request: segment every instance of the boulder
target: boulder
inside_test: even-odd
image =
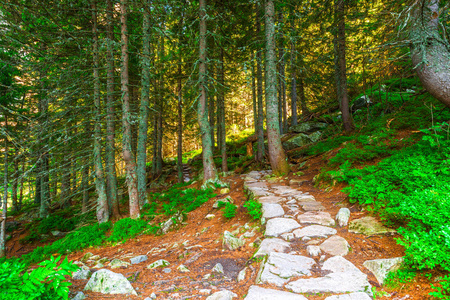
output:
[[[347,208],[341,208],[336,216],[336,219],[339,225],[340,226],[342,227],[347,226],[349,218],[350,218],[350,214],[351,214],[349,209]]]
[[[311,121],[309,122],[304,122],[294,126],[291,126],[289,129],[290,132],[303,133],[310,133],[315,131],[318,130],[326,128],[328,125],[328,124],[321,122],[317,122]]]
[[[297,228],[302,227],[298,223],[298,222],[292,219],[282,218],[276,218],[268,220],[266,227],[265,236],[269,236],[276,237],[284,233],[289,232]]]
[[[312,141],[310,137],[307,134],[303,133],[299,133],[288,140],[282,143],[283,148],[287,150],[290,150],[304,146],[309,144],[313,142]]]
[[[364,262],[363,266],[365,267],[373,273],[380,285],[383,285],[384,281],[386,277],[389,272],[398,270],[403,261],[403,257],[395,257],[397,258],[385,259],[379,259],[371,260]]]
[[[379,222],[373,217],[369,216],[354,220],[349,223],[348,231],[352,233],[355,233],[367,235],[375,235],[391,233],[396,233],[396,229],[391,229],[386,227]]]
[[[271,289],[263,288],[254,285],[249,288],[247,295],[244,299],[245,300],[308,300],[304,296],[288,292]]]
[[[134,289],[131,285],[129,281],[121,274],[115,273],[106,269],[102,269],[94,273],[86,285],[84,290],[89,290],[95,292],[99,292],[105,294],[127,294],[138,295]]]
[[[236,297],[237,297],[237,294],[227,290],[223,290],[215,293],[207,297],[206,300],[231,300]]]
[[[312,266],[316,264],[314,259],[305,256],[293,255],[282,253],[273,252],[269,254],[266,262],[261,264],[261,267],[257,277],[256,283],[264,283],[273,284],[281,287],[293,277],[306,276],[311,276],[311,272]]]
[[[225,231],[223,236],[222,243],[224,247],[230,250],[235,250],[244,245],[245,243],[246,242],[242,239],[238,238],[228,231]]]

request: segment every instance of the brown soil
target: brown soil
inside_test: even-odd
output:
[[[208,296],[201,293],[203,289],[209,289],[213,292],[223,289],[227,289],[237,293],[240,299],[244,298],[249,287],[254,284],[260,263],[251,259],[257,249],[248,245],[255,240],[262,237],[262,230],[248,240],[245,246],[235,252],[222,248],[221,238],[225,230],[232,231],[246,223],[256,227],[260,224],[249,218],[243,205],[246,199],[243,190],[243,179],[236,175],[224,179],[231,184],[230,194],[238,208],[236,216],[230,220],[223,217],[222,211],[211,208],[214,201],[226,195],[220,195],[189,214],[185,225],[163,236],[143,235],[124,243],[106,247],[89,249],[69,255],[69,260],[78,261],[87,251],[102,257],[125,259],[148,253],[148,261],[122,269],[113,269],[130,279],[139,296],[104,295],[99,293],[85,292],[87,299],[143,299],[155,293],[158,299],[203,299]],[[395,242],[399,235],[385,236],[372,236],[368,237],[350,234],[344,229],[337,228],[338,234],[348,241],[352,250],[346,257],[368,276],[371,284],[376,287],[376,291],[389,293],[390,297],[377,295],[376,299],[402,300],[407,299],[430,299],[430,281],[423,276],[419,276],[410,283],[392,288],[380,287],[372,274],[362,266],[364,260],[404,256],[404,249]],[[307,180],[298,189],[311,194],[324,205],[333,217],[341,207],[349,207],[352,213],[350,220],[368,215],[359,205],[348,203],[346,194],[340,192],[342,185],[335,186],[331,191],[326,192],[313,186],[313,178],[324,165],[323,157],[316,157],[309,160],[302,171],[306,173],[300,177],[291,174],[284,182],[286,186],[290,179],[294,178]],[[11,255],[22,255],[38,245],[22,245],[17,241],[27,233],[17,231],[7,245]],[[164,259],[170,262],[170,273],[164,273],[162,269],[150,270],[145,266],[159,259]],[[212,267],[219,262],[224,266],[224,275],[213,274],[208,280],[203,280],[204,275],[211,273]],[[71,296],[84,288],[87,280],[70,280],[73,284],[71,288]],[[245,280],[237,283],[236,279],[238,272],[247,266],[248,268]],[[191,272],[182,274],[176,268],[183,263]],[[323,300],[328,295],[311,295],[308,299]],[[206,220],[205,216],[212,213],[217,216],[211,220]],[[159,252],[154,249],[166,249]],[[433,277],[440,275],[434,272]]]

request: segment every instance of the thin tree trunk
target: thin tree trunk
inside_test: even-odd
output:
[[[161,39],[159,53],[161,67],[159,87],[159,94],[157,110],[157,116],[156,139],[157,137],[156,143],[157,147],[156,155],[157,153],[156,162],[156,174],[159,175],[162,173],[163,158],[162,156],[163,134],[163,117],[164,105],[165,93],[164,74],[165,73],[161,71],[165,68],[164,54],[165,56],[165,46],[164,35]]]
[[[218,78],[220,86],[218,98],[218,107],[219,111],[218,115],[220,116],[220,149],[222,160],[222,172],[224,173],[228,172],[227,155],[226,135],[225,116],[225,76],[224,51],[221,47],[220,54],[220,68]]]
[[[183,150],[182,152],[183,140],[183,121],[182,98],[182,58],[180,54],[180,58],[178,66],[178,101],[177,105],[178,117],[178,129],[177,133],[178,137],[177,146],[177,162],[178,182],[180,183],[184,182],[183,173],[183,165],[182,158]]]
[[[18,210],[19,212],[18,197],[18,191],[19,171],[19,156],[17,148],[15,149],[14,162],[13,160],[14,169],[13,179],[12,192],[12,198],[13,210],[17,212]]]
[[[255,137],[257,133],[257,120],[258,116],[257,105],[256,86],[256,72],[255,63],[253,60],[254,54],[252,51],[252,64],[251,68],[252,80],[252,87],[251,85],[252,91],[252,95],[253,115],[253,123],[255,131]]]
[[[263,105],[264,107],[263,98],[263,82],[262,59],[262,49],[257,49],[256,55],[257,71],[257,105],[258,109],[257,128],[257,143],[258,143],[256,159],[259,162],[263,162],[265,154],[264,137],[264,114]],[[256,34],[258,39],[262,39],[261,28],[261,7],[257,4],[257,11],[256,30]]]
[[[0,226],[0,257],[5,257],[6,255],[6,231],[7,209],[7,202],[8,174],[8,145],[7,140],[5,137],[4,152],[4,184],[3,188],[4,190],[2,206],[2,216]],[[5,114],[5,129],[7,126],[7,119]],[[0,195],[0,202],[2,200]]]
[[[147,201],[147,194],[146,190],[147,180],[146,172],[147,150],[147,139],[149,107],[150,77],[150,15],[144,7],[143,26],[143,46],[142,69],[142,76],[141,99],[140,107],[139,132],[137,150],[137,174],[139,198],[141,202],[140,205],[143,206]],[[150,6],[150,2],[147,2],[146,6]]]
[[[291,104],[292,122],[291,126],[296,126],[298,123],[297,102],[297,84],[296,80],[297,72],[295,59],[296,57],[295,48],[295,44],[293,41],[291,44],[290,58],[291,74]]]
[[[128,188],[129,200],[130,218],[134,219],[139,218],[140,214],[139,201],[137,188],[136,161],[131,148],[131,125],[129,121],[130,117],[129,80],[128,61],[129,61],[128,52],[128,41],[127,18],[127,0],[120,0],[121,18],[121,81],[122,103],[122,115],[123,137],[122,144],[123,157],[126,167],[126,180]]]
[[[112,0],[107,0],[107,101],[106,105],[107,109],[106,122],[107,140],[105,152],[106,152],[106,178],[108,202],[110,205],[111,217],[115,219],[119,218],[119,205],[117,193],[117,177],[115,165],[115,105],[114,88],[115,82],[114,75],[115,71],[114,62],[114,48],[113,44],[114,40],[113,19],[113,7]]]
[[[96,180],[95,180],[97,196],[97,209],[96,214],[98,222],[101,223],[108,222],[109,218],[109,208],[106,193],[106,189],[104,177],[103,166],[101,155],[101,126],[100,91],[99,64],[98,45],[97,16],[96,0],[93,0],[92,5],[92,15],[93,25],[92,29],[93,37],[93,61],[94,67],[93,71],[94,83],[94,99],[95,113],[94,136],[94,146],[93,155],[95,168]]]
[[[209,119],[211,131],[211,139],[212,147],[214,150],[215,146],[215,119],[215,102],[214,95],[210,95],[208,98],[209,102],[208,111],[209,115]],[[214,78],[215,77],[215,73],[214,66],[211,66],[210,69],[211,69],[211,73],[209,74],[210,78]],[[209,90],[213,90],[214,88],[213,83],[211,82]]]
[[[346,68],[345,45],[345,0],[335,0],[335,21],[337,25],[337,34],[335,44],[335,51],[336,57],[335,59],[337,76],[338,96],[340,100],[340,106],[342,114],[343,125],[346,132],[350,132],[352,129],[352,125],[349,110],[349,102],[347,86]],[[339,93],[339,88],[340,90],[340,96]]]
[[[273,0],[266,0],[265,14],[266,24],[265,28],[266,34],[266,70],[267,74],[266,79],[266,101],[267,123],[268,142],[269,150],[269,157],[273,173],[276,175],[288,174],[289,170],[289,166],[283,149],[281,144],[279,123],[278,120],[278,114],[276,92],[276,66],[275,43],[274,9]]]
[[[40,218],[44,218],[48,217],[49,203],[50,199],[49,190],[49,164],[48,145],[47,141],[46,132],[39,132],[40,162],[40,205],[39,214]],[[47,95],[43,94],[46,89],[45,82],[41,71],[41,80],[42,90],[40,94],[39,103],[39,115],[40,113],[39,121],[41,128],[47,128],[48,124],[48,102]]]
[[[285,67],[284,48],[284,44],[280,45],[280,73],[281,93],[281,97],[282,115],[282,119],[283,133],[287,133],[287,113],[286,92],[286,88]]]
[[[304,62],[303,57],[304,56],[300,55],[300,71],[297,73],[299,74],[298,87],[299,99],[301,107],[302,113],[302,117],[305,118],[310,113],[306,103],[305,89],[304,84],[304,77],[305,79],[303,68],[304,70]]]
[[[84,160],[84,163],[82,169],[81,190],[82,188],[82,213],[86,213],[88,208],[89,194],[88,186],[89,176],[89,166],[88,164],[89,160],[88,158]]]
[[[206,64],[207,56],[207,39],[206,35],[207,31],[206,22],[206,0],[200,0],[199,3],[200,25],[199,58],[199,78],[200,96],[198,106],[198,119],[202,142],[202,155],[204,175],[203,181],[204,183],[209,180],[215,180],[217,177],[217,173],[213,158],[213,153],[211,137],[211,129],[208,120],[207,83],[207,68]]]

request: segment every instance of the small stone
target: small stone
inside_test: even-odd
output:
[[[207,295],[211,294],[211,289],[200,289],[199,292],[199,294],[203,295]]]
[[[267,223],[266,227],[265,236],[271,236],[276,237],[284,233],[289,232],[297,228],[301,227],[300,224],[296,221],[292,219],[282,218],[273,218],[275,219],[270,219]]]
[[[100,258],[100,256],[98,255],[93,255],[95,256],[91,256],[90,259],[90,260],[95,261],[99,260]]]
[[[320,202],[312,201],[310,202],[304,202],[300,203],[301,206],[303,210],[308,212],[309,211],[320,211],[325,210],[325,208]]]
[[[123,260],[118,259],[114,259],[110,262],[109,266],[113,269],[123,267],[127,267],[131,265],[130,263],[122,261]]]
[[[55,237],[63,237],[67,234],[59,231],[51,231],[51,234]]]
[[[215,217],[215,215],[213,214],[207,214],[205,218],[205,219],[210,220],[214,219]]]
[[[325,237],[329,235],[333,235],[337,233],[336,229],[319,225],[312,225],[299,229],[298,229],[293,232],[296,238],[309,237]]]
[[[164,268],[162,271],[162,272],[167,273],[167,274],[171,272],[171,269],[169,268]]]
[[[254,255],[254,257],[261,257],[267,255],[272,252],[281,252],[279,253],[288,252],[290,249],[290,244],[287,242],[278,238],[269,238],[263,240],[258,250]]]
[[[96,262],[98,263],[105,264],[109,262],[109,258],[105,257],[104,257],[100,259]]]
[[[335,256],[344,256],[348,254],[349,250],[349,245],[347,241],[343,238],[339,236],[336,235],[331,237],[326,240],[319,246],[321,250],[328,254]]]
[[[73,273],[72,278],[76,280],[83,280],[88,279],[91,274],[91,272],[89,268],[85,266],[82,266],[79,270]]]
[[[363,265],[365,267],[373,273],[380,285],[383,285],[386,277],[389,272],[395,271],[399,268],[403,261],[403,257],[395,257],[397,258],[385,259],[377,259],[373,260],[365,261]]]
[[[339,225],[340,226],[342,227],[347,226],[350,216],[350,210],[347,208],[341,208],[336,216],[336,219]]]
[[[156,299],[157,297],[155,293],[152,293],[150,296],[151,299]]]
[[[218,263],[213,267],[212,271],[214,274],[214,272],[216,273],[223,274],[224,272],[222,264]]]
[[[187,268],[187,267],[183,265],[179,265],[177,268],[177,270],[183,273],[186,273],[191,271]]]
[[[86,298],[85,294],[81,291],[79,291],[74,298],[71,299],[74,300],[82,300]]]
[[[320,255],[321,254],[321,250],[319,246],[315,246],[309,245],[311,246],[307,246],[307,251],[308,255],[313,256],[311,257],[316,257]]]
[[[282,202],[286,199],[285,198],[276,196],[263,196],[265,197],[261,197],[257,200],[261,203],[277,203]]]
[[[163,267],[170,265],[171,264],[167,261],[163,259],[159,259],[161,260],[158,260],[147,266],[148,269],[152,269],[156,268]]]
[[[282,238],[287,241],[288,241],[288,242],[293,240],[295,237],[293,233],[285,233],[281,235],[281,239]]]
[[[80,260],[81,262],[86,263],[90,258],[94,256],[92,253],[89,252],[85,254]]]
[[[333,226],[335,225],[335,221],[331,218],[331,215],[327,212],[306,212],[306,213],[299,215],[297,218],[300,223],[305,223],[316,224],[326,226]]]
[[[253,231],[248,231],[244,233],[241,237],[246,238],[250,238],[256,235],[257,234]]]
[[[225,291],[221,291],[217,292],[206,298],[206,300],[231,300],[236,297],[237,297],[237,294],[227,290],[223,290]]]
[[[230,189],[228,188],[223,188],[220,190],[220,194],[228,194],[230,191]]]
[[[289,185],[292,186],[299,186],[303,185],[303,183],[307,182],[307,180],[299,179],[292,179],[289,181]]]
[[[104,267],[104,264],[103,264],[99,262],[97,262],[96,265],[93,266],[94,269],[100,269]]]
[[[245,280],[247,268],[246,266],[245,268],[241,270],[238,274],[237,278],[237,282],[239,282]]]
[[[245,241],[236,237],[231,233],[229,231],[225,231],[223,237],[222,242],[224,247],[230,250],[235,250],[239,248],[245,244]]]
[[[86,285],[84,290],[89,290],[95,292],[99,292],[105,294],[128,294],[137,295],[136,291],[133,288],[128,280],[121,274],[115,273],[106,269],[102,269],[94,273]]]
[[[203,280],[206,281],[211,277],[211,274],[209,273],[207,274],[206,274],[203,276]]]
[[[131,264],[138,264],[147,260],[148,260],[148,256],[146,255],[140,255],[135,257],[134,257],[130,259]]]
[[[227,198],[218,199],[213,205],[213,208],[218,208],[222,205],[229,203],[233,203],[234,202],[232,198],[229,196],[225,197]]]

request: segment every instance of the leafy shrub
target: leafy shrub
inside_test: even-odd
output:
[[[262,214],[261,207],[262,209],[262,204],[252,199],[252,200],[247,201],[243,206],[247,208],[247,212],[253,219],[257,220],[261,218]]]
[[[236,214],[237,206],[231,203],[227,202],[225,205],[224,213],[224,217],[228,219],[234,218]]]
[[[430,295],[437,298],[438,299],[449,299],[450,297],[450,277],[448,274],[447,276],[441,277],[439,281],[439,285],[433,285],[432,283],[432,287],[437,290],[435,291],[430,293],[429,295]]]
[[[149,226],[145,220],[137,219],[125,218],[116,222],[114,225],[111,236],[107,240],[112,242],[116,242],[120,241],[124,242],[129,239],[133,238],[149,227]]]
[[[28,300],[31,299],[68,299],[68,296],[70,283],[66,281],[65,276],[72,275],[70,274],[79,268],[70,262],[65,258],[59,266],[57,264],[61,258],[60,256],[57,258],[52,257],[48,260],[41,262],[38,267],[30,272],[26,271],[26,264],[15,259],[6,260],[0,264],[0,289],[3,293],[0,293],[0,299]]]

